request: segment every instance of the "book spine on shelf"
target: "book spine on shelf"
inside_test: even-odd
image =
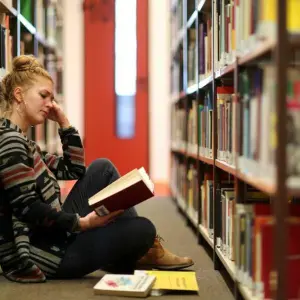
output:
[[[9,15],[8,15],[4,13],[0,13],[0,80],[9,72],[10,72],[12,68],[13,50],[13,39],[11,29],[10,30],[11,24],[10,19]]]
[[[235,124],[231,123],[236,121],[232,116],[235,108],[233,99],[235,98],[233,94],[234,90],[232,86],[226,87],[217,87],[217,140],[217,159],[221,160],[230,165],[234,166],[235,162],[232,160],[233,154],[232,146],[234,142],[235,138],[235,133],[232,129]]]

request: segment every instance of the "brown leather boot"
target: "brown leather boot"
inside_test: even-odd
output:
[[[160,241],[163,240],[159,235],[155,239],[154,244],[150,250],[138,261],[138,267],[145,269],[153,268],[151,269],[170,270],[177,270],[189,267],[193,265],[194,263],[192,259],[188,257],[180,257],[170,252],[170,251],[163,247]]]

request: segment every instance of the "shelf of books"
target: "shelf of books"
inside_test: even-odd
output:
[[[22,54],[34,54],[49,72],[54,80],[56,100],[63,106],[63,96],[62,81],[63,69],[62,46],[63,16],[62,0],[0,0],[0,27],[1,31],[0,48],[1,55],[0,62],[0,80],[7,72],[11,71],[13,57]],[[61,142],[58,143],[57,124],[49,120],[44,124],[31,128],[28,134],[29,138],[37,141],[42,150],[59,153],[61,152]]]
[[[300,299],[300,248],[300,241],[293,236],[300,235],[300,77],[299,57],[300,43],[300,20],[297,15],[300,10],[300,1],[286,0],[173,0],[171,8],[171,54],[172,58],[171,75],[171,189],[175,202],[199,237],[199,242],[208,245],[212,251],[215,269],[224,268],[232,280],[235,299]]]

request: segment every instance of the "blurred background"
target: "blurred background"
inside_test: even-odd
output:
[[[170,122],[165,121],[170,118],[170,84],[169,80],[170,48],[170,34],[168,16],[170,12],[170,1],[154,1],[118,0],[114,1],[104,0],[87,1],[77,0],[5,0],[0,2],[2,38],[1,45],[4,60],[1,71],[2,75],[11,68],[12,57],[21,54],[35,54],[54,78],[56,85],[56,97],[63,107],[72,124],[78,128],[85,146],[87,164],[98,157],[106,157],[113,161],[122,175],[134,168],[144,167],[150,174],[153,180],[164,190],[169,179],[169,160]],[[56,124],[49,120],[46,124],[31,129],[29,135],[39,143],[44,150],[61,152],[61,146],[58,140]]]

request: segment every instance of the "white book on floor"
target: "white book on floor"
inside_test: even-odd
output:
[[[93,288],[94,294],[99,295],[125,296],[132,297],[147,297],[149,294],[155,282],[156,277],[153,275],[142,274],[134,275],[110,274],[105,274],[102,278]]]

